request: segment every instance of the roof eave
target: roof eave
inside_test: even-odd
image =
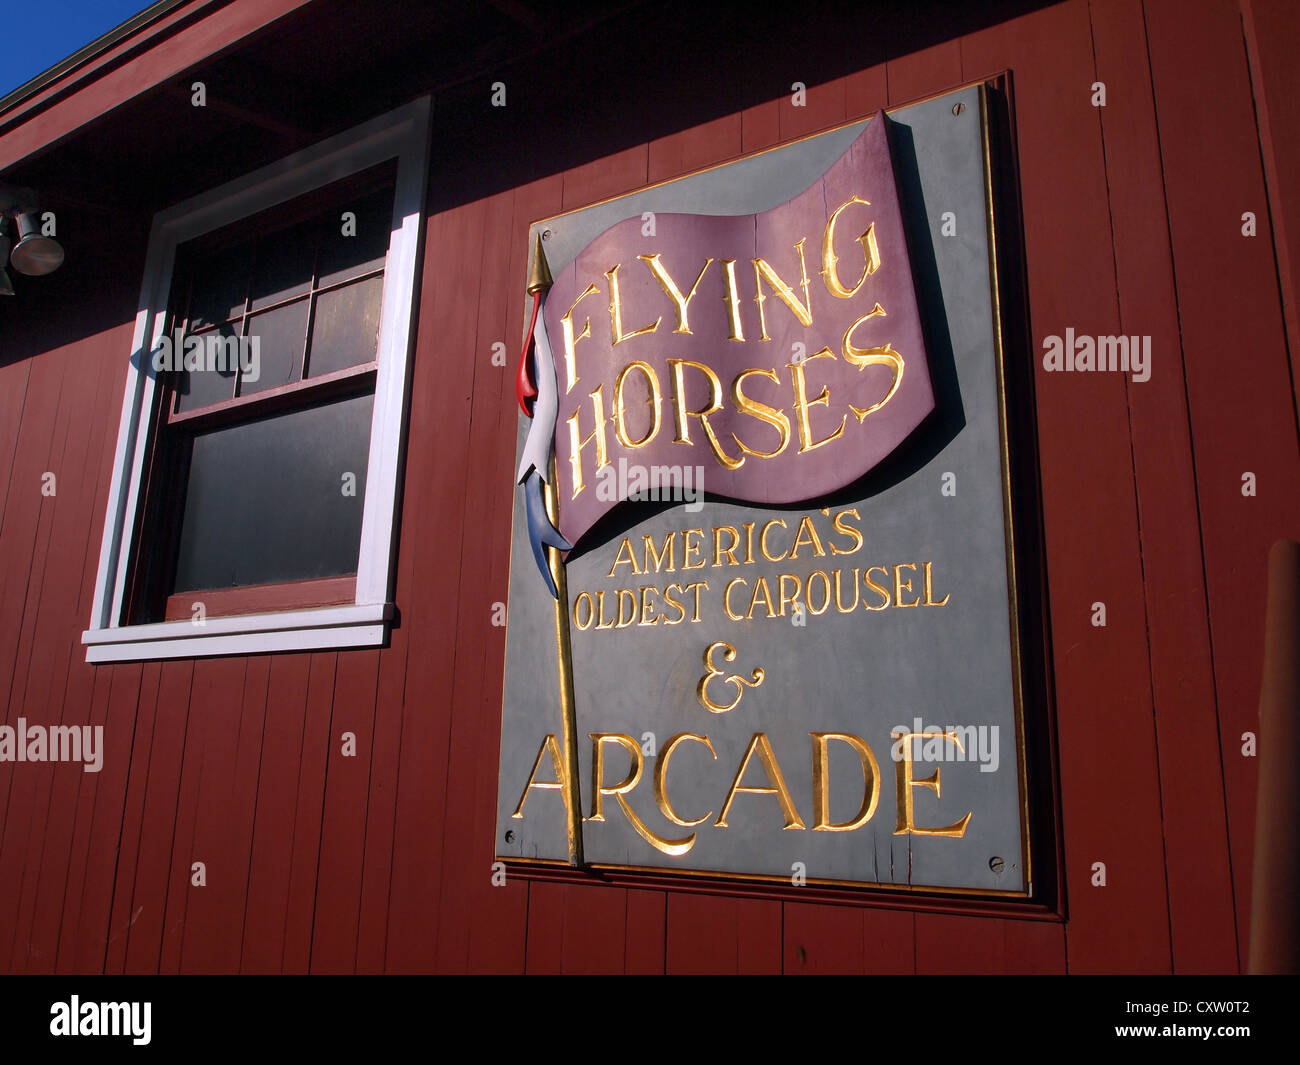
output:
[[[160,0],[149,7],[106,33],[75,53],[6,95],[0,98],[0,117],[52,84],[93,60],[125,39],[154,23],[190,0]]]

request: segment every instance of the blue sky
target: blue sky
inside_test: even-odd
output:
[[[151,0],[38,0],[34,3],[22,5],[22,12],[12,11],[3,61],[0,65],[0,96],[7,94],[74,53],[89,43],[151,5]]]

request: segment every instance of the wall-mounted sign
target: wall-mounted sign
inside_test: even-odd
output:
[[[1006,429],[983,89],[974,87],[533,226],[530,327],[519,371],[519,436],[498,804],[497,855],[508,860],[975,893],[1029,894],[1030,874]]]

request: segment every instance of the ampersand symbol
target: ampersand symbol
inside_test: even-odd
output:
[[[699,681],[696,691],[698,701],[708,711],[715,714],[724,713],[734,708],[740,701],[746,687],[752,688],[761,685],[765,678],[765,671],[760,667],[755,668],[751,674],[751,680],[737,674],[728,675],[713,663],[713,653],[719,648],[723,649],[723,658],[725,662],[732,662],[736,657],[736,651],[732,646],[724,641],[718,641],[708,646],[703,655],[703,662],[707,672]],[[730,702],[723,704],[714,702],[709,696],[707,688],[712,677],[723,677],[723,683],[732,685],[736,690],[735,696]]]

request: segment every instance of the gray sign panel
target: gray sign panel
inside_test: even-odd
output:
[[[977,893],[1028,894],[1030,879],[1005,471],[1001,357],[994,311],[983,108],[978,87],[893,112],[895,160],[935,393],[936,413],[881,466],[834,495],[787,506],[750,506],[722,500],[623,503],[581,542],[565,566],[564,624],[532,561],[521,497],[515,501],[496,847],[501,858],[646,869]],[[538,224],[552,270],[558,272],[612,223],[648,212],[740,214],[767,210],[801,192],[829,168],[865,127],[862,123]],[[581,819],[571,835],[562,788],[529,786],[557,782],[552,755],[574,767]],[[529,424],[520,417],[519,448]]]

